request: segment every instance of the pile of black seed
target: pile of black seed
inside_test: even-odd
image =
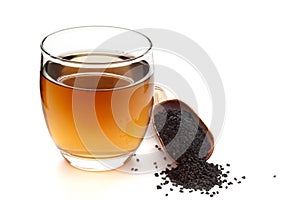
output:
[[[186,189],[204,190],[208,191],[215,186],[222,186],[222,171],[219,166],[211,163],[207,163],[204,159],[200,159],[195,157],[191,157],[189,158],[185,157],[181,159],[181,163],[176,167],[170,170],[165,170],[166,176],[174,183],[181,186]]]
[[[229,179],[230,171],[227,170],[221,165],[209,163],[203,159],[192,157],[194,158],[187,158],[187,160],[183,159],[184,163],[179,163],[174,167],[169,166],[164,170],[159,173],[155,173],[154,175],[161,178],[162,182],[155,187],[159,190],[164,187],[168,187],[171,192],[178,188],[180,193],[184,193],[186,190],[190,193],[197,191],[200,191],[201,194],[205,194],[212,197],[219,194],[219,190],[223,189],[227,189],[235,183],[240,184],[242,181],[242,179],[246,179],[245,175],[239,178],[233,177],[235,178]],[[230,164],[226,164],[226,167],[230,167]],[[165,195],[168,196],[168,194]]]
[[[230,172],[221,165],[206,162],[206,155],[212,144],[209,143],[203,130],[198,125],[189,112],[183,110],[169,109],[168,110],[164,110],[158,113],[154,117],[154,123],[161,139],[168,153],[176,162],[176,166],[172,168],[169,164],[167,168],[159,173],[153,174],[157,177],[161,177],[162,181],[157,187],[157,189],[162,189],[162,187],[169,187],[169,191],[173,191],[175,187],[179,188],[179,192],[183,193],[187,189],[189,192],[200,191],[200,193],[208,195],[212,197],[217,194],[219,194],[219,189],[223,188],[226,189],[235,182],[239,184],[241,180],[247,178],[243,176],[239,179],[235,178],[231,181],[227,179]],[[226,164],[226,168],[230,166],[230,164]]]

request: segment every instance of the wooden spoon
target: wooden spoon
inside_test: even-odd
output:
[[[176,157],[174,152],[169,152],[173,150],[168,149],[168,144],[165,144],[163,140],[160,136],[160,134],[156,123],[162,123],[160,122],[155,122],[155,116],[160,113],[162,112],[166,112],[169,110],[174,110],[174,109],[182,112],[186,111],[191,114],[191,115],[195,122],[202,131],[195,133],[198,134],[205,134],[201,136],[204,138],[202,143],[200,144],[199,149],[199,157],[204,158],[207,160],[212,155],[214,147],[214,139],[213,134],[212,134],[204,123],[196,113],[185,103],[177,99],[167,100],[162,101],[162,99],[159,100],[161,101],[156,102],[156,104],[153,110],[153,122],[154,128],[160,140],[163,145],[162,145],[169,154],[174,160],[178,160],[178,154],[176,154]],[[179,145],[185,145],[180,141],[176,141],[180,143]],[[169,134],[175,134],[173,133],[169,132],[171,133]]]

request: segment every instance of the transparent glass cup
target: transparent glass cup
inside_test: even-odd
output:
[[[139,146],[146,132],[150,120],[153,103],[154,86],[153,81],[152,44],[148,37],[136,31],[116,27],[94,26],[92,27],[78,27],[62,30],[51,34],[44,38],[41,44],[41,59],[40,86],[42,105],[47,126],[53,140],[63,156],[72,166],[85,170],[100,171],[118,168],[123,165]]]

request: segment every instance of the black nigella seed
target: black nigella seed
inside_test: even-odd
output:
[[[273,178],[276,178],[276,175],[273,175]]]
[[[134,171],[134,168],[131,168],[131,171]]]
[[[244,176],[240,177],[243,179],[246,179],[246,177]]]
[[[140,161],[137,157],[136,161],[139,162]]]
[[[167,151],[172,158],[176,158],[176,165],[167,164],[165,169],[155,176],[161,175],[162,182],[161,185],[166,185],[171,183],[173,187],[179,187],[179,192],[182,193],[185,191],[191,192],[196,191],[201,191],[201,194],[206,194],[212,197],[220,192],[216,191],[212,192],[209,191],[216,186],[222,188],[228,189],[228,186],[234,184],[226,179],[231,172],[227,170],[221,165],[207,162],[206,155],[200,155],[200,149],[207,149],[203,151],[206,152],[212,147],[207,136],[207,130],[204,130],[195,119],[192,114],[184,110],[169,108],[162,111],[154,115],[154,124],[159,132],[159,136],[163,144],[162,148],[157,145],[154,146],[160,151],[163,149]],[[155,168],[158,168],[157,163],[153,162]],[[167,156],[163,156],[162,159],[167,160]],[[226,163],[226,167],[230,167],[230,164]],[[185,146],[182,144],[189,144],[189,146]],[[171,142],[172,140],[172,145],[167,145]],[[238,181],[236,177],[234,181]],[[174,188],[170,188],[171,192]],[[247,177],[243,176],[244,180]]]
[[[165,194],[165,196],[168,196],[168,194]]]
[[[134,171],[138,171],[137,167],[136,169],[135,167]]]
[[[154,174],[156,178],[157,177],[160,175],[157,173]]]
[[[158,190],[163,188],[159,185],[156,186],[156,187]]]
[[[240,181],[236,182],[239,184],[242,182]]]

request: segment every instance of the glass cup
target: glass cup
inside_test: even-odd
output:
[[[139,146],[146,132],[150,119],[153,102],[154,85],[153,80],[152,44],[148,37],[136,31],[116,27],[94,26],[92,27],[79,27],[61,30],[51,34],[44,38],[41,44],[41,59],[40,88],[43,110],[48,129],[54,142],[64,158],[73,166],[85,170],[100,171],[118,168],[123,165]]]

